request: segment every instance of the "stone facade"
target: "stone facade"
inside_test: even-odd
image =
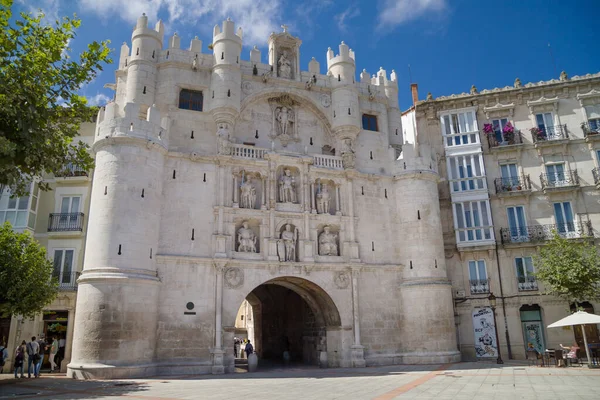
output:
[[[535,279],[533,257],[550,237],[554,228],[563,236],[575,240],[592,240],[598,245],[597,228],[600,224],[600,207],[598,203],[600,133],[600,74],[569,77],[563,72],[560,79],[522,85],[518,78],[512,86],[478,92],[474,86],[470,92],[420,101],[402,116],[406,137],[416,137],[419,142],[430,143],[438,157],[439,174],[447,179],[439,188],[446,263],[453,286],[459,344],[463,359],[469,360],[482,356],[476,352],[480,345],[473,333],[480,321],[472,319],[475,312],[489,306],[489,292],[500,297],[496,311],[501,354],[503,358],[523,359],[532,334],[539,348],[559,348],[559,344],[570,345],[576,339],[584,349],[580,329],[545,329],[548,324],[565,317],[572,305],[544,294],[544,286]],[[589,327],[588,340],[600,343],[597,327]],[[600,303],[587,302],[582,306],[598,313]]]
[[[263,64],[259,49],[250,50],[250,61],[241,60],[243,31],[228,20],[215,27],[210,54],[202,53],[202,41],[193,39],[189,49],[182,49],[176,33],[163,47],[163,23],[151,28],[143,15],[133,31],[131,46],[123,44],[116,76],[116,99],[99,112],[93,147],[96,161],[84,267],[79,283],[72,358],[67,376],[85,378],[234,372],[233,344],[239,307],[246,299],[252,307],[255,344],[259,357],[280,359],[286,349],[293,360],[343,367],[403,363],[438,363],[458,360],[451,287],[446,270],[439,200],[437,162],[426,143],[403,143],[396,74],[382,69],[372,76],[363,70],[357,82],[354,53],[343,41],[337,54],[328,49],[326,74],[313,57],[306,72],[300,67],[300,40],[284,30],[268,37],[269,61]]]

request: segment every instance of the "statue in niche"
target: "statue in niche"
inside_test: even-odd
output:
[[[229,138],[229,131],[228,127],[226,123],[220,124],[216,134],[217,136],[217,150],[218,154],[223,155],[231,155],[231,150]]]
[[[242,173],[242,178],[240,186],[240,207],[243,208],[254,209],[256,202],[256,190],[250,181],[250,180],[245,178],[245,172]]]
[[[355,153],[353,147],[352,139],[348,138],[343,140],[341,154],[343,166],[345,169],[349,169],[354,168],[355,164]]]
[[[296,261],[296,243],[298,239],[298,229],[296,228],[292,232],[292,227],[289,223],[285,225],[285,230],[281,232],[280,239],[277,244],[277,248],[278,254],[280,261],[289,261],[293,262]]]
[[[287,51],[283,51],[280,56],[278,62],[279,73],[279,77],[287,79],[291,79],[292,77],[292,69],[291,62],[289,56],[289,52]]]
[[[257,251],[256,246],[257,242],[257,238],[253,231],[250,229],[247,221],[244,221],[241,228],[238,231],[237,236],[238,248],[238,252],[243,252],[256,253]]]
[[[338,252],[337,239],[338,235],[330,232],[330,226],[325,226],[323,232],[319,236],[318,242],[319,244],[319,255],[324,256],[338,256]]]
[[[280,202],[285,203],[297,203],[296,194],[295,185],[296,187],[295,178],[291,175],[291,171],[285,168],[284,172],[279,181],[279,198]]]
[[[317,187],[316,200],[317,214],[329,214],[330,206],[330,195],[327,183],[324,186],[320,181]]]
[[[285,106],[281,106],[276,111],[276,119],[279,125],[279,129],[280,135],[292,136],[293,133],[292,128],[292,124],[294,123],[294,119],[293,110]]]

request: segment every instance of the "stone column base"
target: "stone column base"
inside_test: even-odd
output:
[[[225,374],[224,359],[225,351],[222,349],[214,349],[211,351],[212,357],[212,366],[211,370],[212,374]]]
[[[358,345],[354,345],[352,346],[351,347],[351,356],[352,366],[356,368],[361,368],[366,366],[366,362],[364,358],[364,346]]]

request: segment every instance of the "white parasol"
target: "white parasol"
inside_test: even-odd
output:
[[[600,324],[600,316],[598,315],[588,313],[584,311],[578,311],[552,324],[548,325],[548,328],[552,328],[578,325],[582,325],[582,330],[588,365],[591,365],[592,360],[589,351],[586,334],[583,325],[589,325]]]

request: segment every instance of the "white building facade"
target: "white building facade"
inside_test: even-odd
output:
[[[426,143],[404,143],[396,77],[382,69],[372,76],[364,70],[356,80],[355,54],[343,41],[337,54],[328,49],[326,74],[313,57],[305,71],[300,67],[300,40],[285,30],[268,38],[268,60],[265,64],[257,47],[250,51],[250,61],[242,60],[243,31],[228,20],[215,27],[210,54],[202,53],[202,42],[195,38],[188,49],[182,49],[176,34],[163,46],[163,23],[150,28],[144,15],[135,26],[130,47],[124,43],[116,73],[115,100],[99,112],[94,142],[95,166],[83,272],[79,279],[72,355],[67,376],[105,378],[170,374],[234,372],[233,342],[238,311],[245,299],[252,307],[254,344],[260,358],[278,360],[286,350],[294,361],[343,367],[409,363],[441,363],[459,360],[451,286],[446,273],[436,158]]]

